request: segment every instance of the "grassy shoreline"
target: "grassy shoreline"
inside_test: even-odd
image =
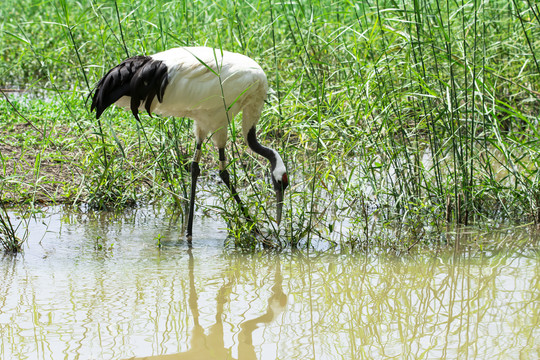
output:
[[[190,120],[145,116],[140,124],[122,110],[109,110],[101,122],[96,122],[84,100],[93,85],[108,68],[129,55],[148,54],[181,45],[208,45],[246,54],[257,60],[265,70],[273,90],[258,128],[261,141],[280,150],[289,168],[292,186],[286,197],[286,244],[310,243],[312,236],[329,237],[344,219],[356,228],[343,236],[343,241],[360,244],[374,237],[373,227],[403,226],[415,242],[429,228],[438,228],[446,224],[471,224],[491,221],[540,224],[540,133],[540,11],[530,1],[376,1],[353,5],[346,1],[301,3],[206,1],[188,2],[85,2],[74,4],[65,1],[35,2],[27,0],[0,5],[1,89],[26,89],[32,96],[0,95],[11,100],[0,103],[1,201],[20,203],[50,202],[59,203],[85,202],[96,208],[122,207],[157,198],[180,204],[189,183],[185,169],[194,147]],[[246,150],[242,140],[231,128],[236,145],[230,147],[234,177],[254,217],[269,226],[273,215],[264,211],[272,192],[266,181],[266,163]],[[242,218],[224,190],[218,186],[215,192],[226,204],[216,210],[231,226],[232,235],[242,239]],[[208,143],[205,147],[204,169],[212,173],[217,155]]]

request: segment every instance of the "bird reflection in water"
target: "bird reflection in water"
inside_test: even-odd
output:
[[[199,322],[198,296],[195,288],[194,269],[194,260],[191,247],[188,251],[189,257],[188,265],[190,290],[189,299],[189,307],[193,316],[194,324],[191,334],[190,349],[185,352],[175,354],[130,358],[130,360],[169,360],[192,359],[234,359],[232,355],[232,348],[226,348],[224,341],[223,323],[222,321],[224,304],[228,302],[234,284],[230,281],[222,286],[217,295],[216,321],[208,330],[208,335]],[[252,339],[253,332],[261,325],[270,324],[284,311],[287,304],[287,296],[283,291],[282,284],[281,265],[278,259],[276,263],[274,284],[272,288],[272,294],[268,300],[268,305],[266,313],[253,319],[244,321],[240,325],[241,330],[238,337],[238,360],[256,360],[257,358]]]

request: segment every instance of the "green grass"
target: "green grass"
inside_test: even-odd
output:
[[[97,209],[126,206],[162,198],[181,206],[188,193],[189,175],[184,171],[192,156],[191,120],[144,116],[140,124],[121,110],[109,110],[98,123],[85,102],[91,87],[108,69],[130,55],[149,54],[175,46],[206,45],[243,53],[257,60],[265,70],[273,90],[259,125],[260,141],[280,150],[289,169],[291,188],[286,195],[285,224],[279,236],[267,235],[276,246],[306,246],[318,238],[354,247],[387,242],[406,248],[430,238],[447,224],[540,223],[539,149],[540,89],[540,9],[532,1],[336,1],[298,2],[201,0],[193,2],[127,1],[123,2],[5,1],[0,4],[0,61],[1,89],[26,89],[31,95],[5,94],[12,101],[0,104],[3,175],[2,201],[84,202]],[[272,228],[273,194],[266,178],[266,161],[245,152],[241,139],[229,149],[232,171],[247,206],[264,228]],[[230,225],[233,242],[249,248],[254,245],[239,211],[223,187],[213,186],[217,152],[206,143],[201,190],[224,199],[206,211],[216,210]],[[72,175],[50,180],[47,169],[50,158],[70,169]],[[10,168],[14,155],[7,148],[29,155],[25,173]],[[6,129],[30,123],[17,141]]]

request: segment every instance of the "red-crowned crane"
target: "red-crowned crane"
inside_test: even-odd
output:
[[[137,120],[139,120],[138,110],[146,110],[148,114],[157,113],[165,116],[186,117],[193,119],[196,146],[191,167],[191,184],[190,203],[186,235],[191,244],[196,184],[200,171],[199,165],[202,143],[209,133],[219,152],[219,176],[232,193],[244,214],[249,220],[249,216],[230,180],[226,165],[225,149],[229,122],[241,111],[243,136],[252,150],[270,161],[271,175],[277,202],[277,224],[281,221],[283,194],[288,185],[288,180],[285,165],[278,152],[259,143],[256,137],[256,125],[261,115],[268,88],[266,75],[260,66],[249,57],[239,54],[206,47],[182,47],[170,49],[150,56],[135,56],[127,59],[109,71],[97,84],[93,93],[91,111],[96,110],[96,118],[100,117],[106,108],[115,103],[119,106],[130,109]]]

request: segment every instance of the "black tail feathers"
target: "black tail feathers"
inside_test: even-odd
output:
[[[158,101],[162,102],[165,90],[168,84],[167,66],[161,61],[155,60],[148,56],[135,56],[125,60],[120,64],[110,70],[97,84],[93,92],[92,97],[91,111],[96,110],[96,118],[99,118],[106,109],[122,97],[127,96],[131,97],[131,110],[135,118],[139,121],[138,112],[139,107],[144,100],[145,108],[149,115],[153,99],[157,96]]]

